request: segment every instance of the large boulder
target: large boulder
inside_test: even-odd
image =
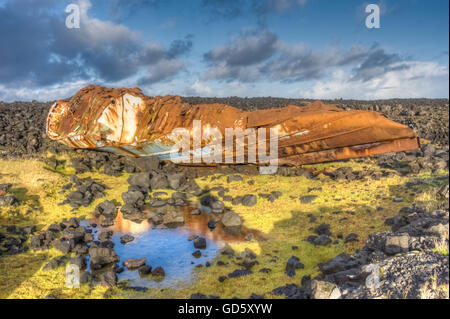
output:
[[[193,242],[196,249],[205,249],[207,245],[206,240],[205,238],[199,236],[195,238]]]
[[[134,206],[136,205],[132,204],[126,204],[121,207],[121,211],[124,215],[125,218],[125,215],[132,215],[136,214],[136,215],[141,213],[139,209]]]
[[[242,218],[236,213],[232,211],[227,211],[223,216],[221,220],[221,222],[223,225],[225,231],[232,234],[238,234],[241,232],[242,222]]]
[[[341,254],[332,259],[327,262],[321,263],[318,264],[319,269],[325,274],[331,274],[342,271],[350,269],[358,266],[358,262],[345,253],[341,253]]]
[[[70,252],[73,247],[74,249],[74,243],[68,240],[61,239],[57,239],[52,242],[52,243],[55,249],[59,250],[60,251],[64,254],[66,254]]]
[[[113,248],[109,247],[106,247],[102,245],[95,245],[93,243],[89,249],[89,254],[91,258],[91,263],[94,269],[99,269],[106,265],[118,262],[120,259],[118,255],[116,253]]]
[[[399,235],[393,235],[389,236],[386,238],[385,247],[385,253],[389,255],[394,255],[400,253],[408,252],[409,250],[409,235],[407,234],[401,234]]]
[[[449,236],[449,225],[448,223],[444,224],[442,223],[438,223],[440,224],[433,225],[429,227],[425,230],[425,233],[433,235],[439,236],[442,238],[448,238]]]
[[[67,240],[71,240],[75,243],[78,243],[84,241],[85,231],[84,232],[80,229],[77,229],[67,228],[62,231],[61,238]]]
[[[134,185],[145,188],[150,188],[151,184],[150,179],[150,174],[146,172],[142,173],[140,173],[132,175],[128,178],[128,182],[130,185]]]
[[[169,210],[163,217],[162,223],[167,227],[170,228],[175,228],[184,225],[185,220],[183,215],[181,212],[173,210]]]
[[[170,186],[169,185],[166,175],[155,173],[153,173],[150,182],[151,188],[152,190],[161,189],[166,189]]]
[[[96,206],[94,213],[97,215],[95,216],[99,216],[101,215],[106,217],[115,218],[117,214],[117,207],[111,201],[107,200],[103,202]]]
[[[136,269],[146,264],[146,259],[144,256],[143,258],[137,259],[129,259],[124,261],[123,264],[123,265],[129,269]]]
[[[238,214],[233,211],[229,211],[225,213],[222,218],[221,221],[224,227],[241,227],[242,225],[242,219]]]
[[[340,290],[337,286],[332,283],[323,281],[313,280],[311,284],[312,296],[311,294],[312,299],[339,299],[341,298],[341,294]]]
[[[247,206],[252,206],[256,205],[257,201],[257,197],[255,195],[251,194],[248,194],[244,196],[242,200],[242,205]]]
[[[142,172],[149,172],[158,169],[160,164],[158,157],[154,156],[149,156],[147,157],[143,157],[134,159],[134,163],[137,169]]]
[[[122,193],[122,198],[126,205],[127,204],[139,206],[142,206],[144,203],[145,198],[143,194],[139,191],[127,191],[129,192]]]
[[[167,176],[167,180],[170,188],[174,189],[175,190],[179,189],[182,185],[184,185],[186,181],[186,177],[185,174],[179,173],[175,173],[177,174],[171,174]]]

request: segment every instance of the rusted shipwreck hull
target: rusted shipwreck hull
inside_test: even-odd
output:
[[[191,160],[200,149],[204,151],[216,141],[205,133],[213,130],[225,136],[227,129],[240,129],[245,132],[253,129],[258,131],[258,143],[262,128],[267,131],[267,146],[273,137],[270,133],[276,132],[278,164],[298,165],[417,149],[418,145],[417,134],[406,126],[392,121],[373,111],[343,110],[333,105],[326,105],[318,101],[302,107],[291,105],[281,108],[252,111],[243,111],[231,106],[219,104],[203,105],[192,105],[182,102],[180,97],[174,96],[152,97],[146,96],[138,89],[110,89],[92,85],[82,89],[70,99],[57,101],[51,108],[48,115],[46,131],[49,137],[72,147],[95,149],[136,157],[157,156],[163,160],[174,160],[174,154],[180,155],[182,150],[176,147],[173,137],[174,130],[181,128],[188,130],[192,136],[196,125],[200,124],[204,136],[209,136],[199,142],[192,141],[190,153]],[[252,162],[254,140],[246,138],[238,141],[244,144],[244,162]],[[215,143],[223,145],[221,159],[226,162],[225,153],[227,149],[222,139]],[[202,161],[201,156],[196,165],[211,165],[210,161]],[[256,153],[256,164],[264,164],[259,155]],[[233,156],[237,156],[238,150],[233,148]]]

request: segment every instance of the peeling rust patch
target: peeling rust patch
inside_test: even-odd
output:
[[[278,133],[278,152],[279,164],[298,165],[339,160],[349,158],[418,149],[418,139],[416,133],[406,126],[390,120],[374,111],[343,110],[333,105],[326,105],[319,101],[303,107],[291,105],[281,108],[248,112],[226,105],[219,104],[189,105],[176,96],[146,96],[138,89],[110,89],[91,85],[82,89],[70,99],[57,101],[51,108],[47,119],[46,130],[48,137],[75,148],[97,149],[135,157],[158,156],[162,159],[168,159],[174,142],[170,137],[174,129],[179,128],[193,129],[194,120],[201,120],[203,133],[215,128],[225,137],[225,128],[238,129],[266,129],[268,141],[270,128],[276,129]],[[211,144],[210,139],[201,141],[200,149]],[[251,145],[246,138],[244,145],[246,153]]]

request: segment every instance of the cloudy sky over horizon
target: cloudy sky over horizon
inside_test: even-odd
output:
[[[35,100],[46,101],[69,97],[81,88],[91,83],[112,87],[139,87],[148,95],[168,94],[202,96],[270,96],[323,99],[341,98],[370,99],[427,97],[432,98],[449,98],[449,2],[445,0],[384,0],[378,1],[348,0],[342,1],[316,0],[43,0],[0,0],[0,101]],[[377,3],[381,9],[381,29],[367,29],[365,25],[365,7],[370,3]],[[64,10],[70,2],[79,5],[81,21],[79,29],[68,29],[65,25],[67,14]]]

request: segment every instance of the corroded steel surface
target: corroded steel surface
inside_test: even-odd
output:
[[[47,120],[47,134],[50,138],[76,148],[91,148],[139,157],[144,156],[157,156],[163,159],[170,159],[170,153],[174,152],[173,131],[178,128],[186,128],[193,134],[196,120],[200,120],[202,136],[208,136],[209,131],[217,130],[225,137],[227,129],[266,129],[268,141],[270,137],[270,129],[275,129],[278,134],[278,163],[293,165],[331,161],[361,156],[418,149],[417,134],[406,126],[389,120],[379,113],[371,111],[343,110],[333,105],[326,105],[318,101],[303,107],[291,105],[281,108],[248,112],[226,105],[219,104],[201,105],[190,105],[182,102],[179,96],[147,97],[138,89],[110,89],[91,85],[81,90],[70,99],[57,101],[51,108]],[[215,144],[214,138],[205,138],[198,144],[193,143],[193,153],[196,147],[201,149]],[[245,159],[249,158],[252,141],[244,138]],[[221,139],[217,143],[225,144]],[[236,156],[234,148],[232,152]]]

